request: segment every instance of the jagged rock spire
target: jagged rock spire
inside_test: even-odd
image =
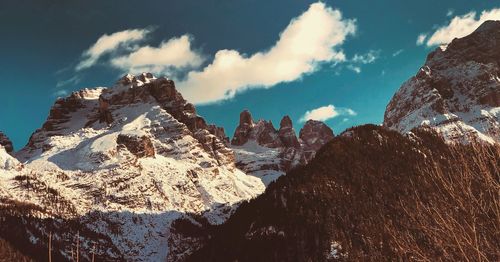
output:
[[[13,145],[9,138],[3,133],[0,130],[0,145],[4,147],[8,154],[13,152]]]

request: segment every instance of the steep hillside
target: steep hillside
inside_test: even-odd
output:
[[[500,178],[500,147],[489,145],[447,145],[444,140],[430,130],[415,130],[407,136],[376,126],[368,125],[351,129],[336,137],[319,151],[315,159],[306,166],[295,169],[269,186],[263,195],[242,205],[224,225],[212,227],[205,232],[208,244],[191,257],[189,261],[328,261],[332,260],[355,261],[463,261],[467,259],[477,261],[497,261],[500,257],[500,224],[500,199],[498,193]]]

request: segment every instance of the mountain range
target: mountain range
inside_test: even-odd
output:
[[[195,106],[184,99],[172,80],[149,73],[123,76],[114,86],[80,90],[54,103],[44,124],[32,134],[27,145],[15,153],[8,137],[0,133],[0,254],[37,260],[46,260],[49,245],[54,260],[91,260],[96,257],[98,261],[249,261],[412,260],[461,260],[465,257],[476,257],[486,261],[499,260],[499,236],[500,120],[500,21],[487,21],[469,36],[454,40],[430,53],[423,67],[398,90],[387,106],[382,126],[368,125],[350,128],[337,136],[321,121],[308,120],[296,136],[290,117],[284,116],[276,129],[271,121],[254,120],[250,112],[244,109],[231,140],[222,128],[209,123],[196,112]]]

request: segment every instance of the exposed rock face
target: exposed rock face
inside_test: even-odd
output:
[[[260,179],[247,175],[236,168],[233,151],[226,145],[228,141],[223,129],[207,123],[175,88],[174,82],[164,77],[156,78],[149,73],[137,76],[127,75],[110,88],[87,89],[72,93],[69,97],[57,100],[45,124],[32,135],[27,146],[15,155],[25,163],[23,167],[0,147],[0,191],[0,225],[0,238],[10,235],[2,217],[1,210],[17,209],[16,203],[24,203],[29,211],[16,213],[16,217],[9,220],[29,244],[31,236],[42,241],[34,245],[46,246],[47,232],[53,232],[54,255],[68,259],[76,228],[80,233],[82,247],[97,243],[99,247],[96,256],[103,261],[179,261],[186,251],[181,236],[170,231],[172,223],[178,219],[188,219],[192,216],[202,216],[211,224],[222,224],[241,201],[255,197],[264,191],[265,186]],[[91,252],[86,252],[82,260],[89,261]],[[43,221],[24,218],[29,217],[44,217]],[[192,243],[189,247],[193,251],[199,247]],[[183,250],[178,253],[170,251]]]
[[[312,120],[308,120],[300,131],[299,136],[300,139],[303,143],[307,159],[312,159],[317,151],[325,144],[334,138],[334,133],[327,125],[320,121]]]
[[[280,128],[278,132],[278,135],[282,143],[285,147],[292,147],[296,148],[300,147],[300,144],[297,137],[294,129],[293,128],[292,121],[289,116],[284,116],[281,121],[280,124]]]
[[[247,110],[245,110],[240,113],[240,123],[237,127],[234,134],[231,144],[234,146],[241,146],[245,144],[251,140],[255,140],[260,145],[272,148],[283,146],[281,140],[277,139],[277,132],[273,125],[271,121],[260,120],[255,123],[250,112]]]
[[[333,131],[327,126],[321,122],[317,121],[313,122],[309,121],[300,132],[306,140],[298,139],[295,132],[291,118],[285,115],[280,122],[280,126],[279,131],[275,129],[271,121],[261,120],[254,122],[251,114],[247,109],[240,113],[240,121],[233,138],[231,142],[232,147],[236,154],[237,166],[248,174],[260,177],[267,184],[274,180],[295,166],[308,163],[314,156],[316,151],[333,137]]]
[[[144,157],[153,157],[155,154],[154,147],[151,141],[148,136],[144,135],[142,136],[138,136],[134,134],[119,134],[116,142],[118,145],[122,145],[130,152],[139,158]]]
[[[67,133],[75,131],[75,128],[80,127],[80,122],[85,121],[85,127],[89,127],[98,122],[109,126],[122,120],[116,118],[114,111],[132,105],[141,104],[156,104],[188,128],[188,133],[198,140],[206,151],[214,156],[219,164],[231,164],[234,160],[234,155],[226,146],[228,140],[223,128],[207,124],[205,120],[197,114],[194,106],[186,101],[176,89],[173,81],[163,77],[155,78],[149,73],[144,73],[137,77],[129,74],[120,79],[117,83],[117,87],[110,89],[99,88],[91,90],[87,89],[72,93],[69,97],[60,99],[54,105],[46,122],[41,129],[36,131],[31,137],[27,147],[18,155],[24,159],[37,150],[48,151],[52,146],[45,140],[52,136],[64,135],[63,131]]]
[[[9,138],[4,134],[5,133],[0,132],[0,146],[3,146],[7,153],[12,153],[13,151],[13,145]]]
[[[438,48],[428,55],[426,63],[417,74],[405,83],[394,96],[387,107],[384,118],[384,125],[404,133],[424,124],[433,127],[449,141],[468,142],[475,139],[491,142],[500,142],[500,51],[500,21],[487,21],[470,35],[460,39],[455,39],[445,48]]]

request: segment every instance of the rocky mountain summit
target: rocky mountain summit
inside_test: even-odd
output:
[[[293,167],[306,164],[313,158],[317,150],[334,137],[333,131],[323,123],[319,121],[311,120],[307,121],[301,130],[298,138],[293,127],[292,121],[289,116],[284,116],[280,122],[280,126],[277,131],[271,121],[261,120],[255,122],[251,114],[247,109],[240,113],[240,121],[238,126],[235,131],[231,144],[236,156],[236,166],[249,174],[259,177],[267,184],[284,174]]]
[[[417,126],[426,125],[434,128],[449,141],[467,142],[477,139],[491,143],[500,143],[500,21],[487,21],[471,34],[465,37],[453,40],[449,45],[438,48],[428,55],[426,62],[416,75],[403,84],[391,100],[387,107],[384,118],[384,126],[406,133]]]

